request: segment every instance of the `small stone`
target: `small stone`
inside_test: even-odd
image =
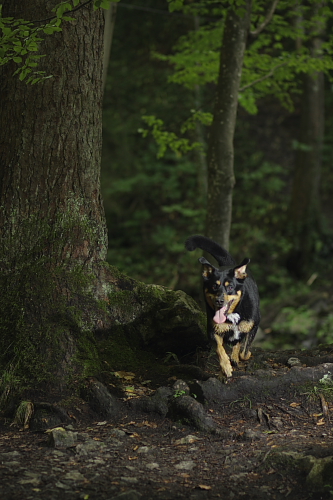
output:
[[[132,484],[135,484],[139,482],[137,478],[133,477],[120,477],[121,481]]]
[[[58,488],[63,489],[70,489],[70,486],[69,486],[65,484],[60,481],[59,480],[56,484],[55,482],[55,486]]]
[[[122,438],[126,436],[126,433],[124,431],[117,428],[112,428],[110,432],[110,436],[115,436],[119,438]]]
[[[302,364],[298,357],[290,357],[287,361],[287,366],[291,367],[298,366],[302,366]]]
[[[77,481],[84,481],[85,479],[85,477],[78,471],[72,471],[65,474],[64,479],[68,480]]]
[[[152,448],[147,446],[141,446],[137,449],[137,453],[145,454],[152,450]]]
[[[55,448],[66,448],[75,446],[77,439],[77,433],[70,431],[65,430],[63,427],[57,427],[46,432],[49,434],[49,445]]]
[[[194,435],[189,434],[183,438],[176,440],[175,443],[177,445],[187,444],[191,444],[202,439]]]
[[[175,465],[175,469],[176,468],[180,470],[191,470],[196,466],[195,462],[190,460],[191,461],[183,461],[178,464]]]
[[[151,470],[156,469],[160,468],[159,467],[159,464],[157,463],[151,462],[153,463],[148,463],[147,462],[146,467]]]
[[[101,441],[90,440],[86,442],[76,446],[76,451],[78,455],[83,456],[87,455],[92,452],[101,451],[106,447],[105,443]]]
[[[262,433],[258,431],[254,431],[251,429],[247,429],[244,431],[243,438],[246,440],[251,440],[249,441],[255,440],[259,440],[263,438],[263,434]]]

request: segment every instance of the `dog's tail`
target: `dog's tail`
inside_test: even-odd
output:
[[[192,251],[199,248],[208,253],[212,255],[216,260],[220,266],[232,266],[236,264],[234,260],[228,252],[216,242],[206,237],[199,235],[195,235],[188,238],[185,243],[185,248],[190,251]]]

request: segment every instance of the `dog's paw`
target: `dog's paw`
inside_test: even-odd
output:
[[[237,313],[232,313],[227,315],[227,320],[231,322],[235,325],[239,323],[240,319],[240,315]]]

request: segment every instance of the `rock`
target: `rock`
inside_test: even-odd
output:
[[[177,440],[175,442],[176,445],[191,444],[202,439],[194,435],[193,435],[190,434],[185,437]]]
[[[113,418],[118,416],[120,411],[120,402],[117,398],[110,394],[107,388],[100,382],[94,379],[90,379],[90,380],[86,382],[84,386],[81,390],[81,396],[90,406],[93,410],[101,416],[107,418]]]
[[[333,488],[333,456],[329,456],[321,458],[317,458],[311,455],[307,455],[296,452],[275,452],[272,458],[275,461],[284,468],[292,460],[294,464],[307,474],[306,483],[309,489],[314,492],[321,492],[328,489]]]
[[[145,343],[152,350],[158,354],[163,354],[166,352],[172,352],[178,355],[191,351],[199,346],[204,348],[207,344],[206,325],[206,319],[201,309],[193,299],[180,290],[176,291],[171,291],[158,285],[145,285],[145,292],[139,295],[141,299],[141,309],[138,323],[134,322],[133,327],[140,332]]]
[[[106,445],[103,441],[88,440],[87,442],[80,444],[79,443],[76,447],[76,453],[80,456],[84,456],[88,455],[93,452],[96,453],[96,451],[102,451],[105,447],[106,449]]]
[[[110,436],[112,437],[114,436],[119,438],[123,438],[127,435],[126,434],[124,431],[117,428],[112,428],[110,431]]]
[[[137,453],[142,454],[146,454],[150,452],[154,448],[147,446],[141,446],[137,449]]]
[[[86,480],[83,474],[82,474],[78,471],[71,471],[67,473],[66,473],[64,477],[65,480],[78,481],[84,481]]]
[[[146,467],[151,470],[158,469],[159,469],[159,464],[154,462],[150,463],[148,463],[147,462]]]
[[[72,447],[76,445],[77,437],[77,433],[75,432],[65,430],[63,427],[57,427],[46,432],[49,434],[49,438],[48,442],[49,446],[59,449]]]
[[[34,403],[34,412],[31,418],[29,425],[30,430],[35,431],[40,431],[49,429],[54,427],[58,427],[62,426],[66,424],[70,424],[72,421],[65,410],[59,406],[48,403]]]
[[[290,357],[287,361],[287,366],[291,367],[296,366],[302,366],[302,364],[300,360],[298,359],[300,358],[294,357]]]
[[[243,438],[244,439],[250,441],[260,440],[261,439],[266,436],[262,432],[258,431],[255,431],[251,429],[247,429],[244,431]]]
[[[31,471],[28,471],[24,472],[24,475],[27,476],[26,479],[23,479],[18,481],[20,485],[30,484],[31,486],[35,486],[35,487],[39,485],[41,481],[41,476],[39,473],[29,472]]]
[[[137,478],[133,477],[121,477],[120,480],[126,483],[133,484],[137,484],[139,482]]]
[[[190,389],[187,383],[184,381],[180,379],[173,384],[173,386],[174,394],[178,394],[189,395],[190,393]]]
[[[192,470],[195,466],[196,468],[196,464],[194,461],[190,460],[188,461],[183,461],[179,463],[174,466],[176,469],[183,470]]]

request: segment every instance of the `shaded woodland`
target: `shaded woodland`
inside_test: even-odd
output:
[[[205,232],[207,180],[207,151],[211,128],[199,122],[182,137],[203,143],[203,151],[174,152],[167,146],[163,157],[159,156],[160,148],[151,134],[143,138],[139,130],[148,128],[142,116],[155,116],[163,121],[163,129],[180,135],[181,126],[195,111],[213,113],[216,84],[208,73],[213,69],[209,59],[218,58],[219,43],[213,30],[219,13],[217,4],[209,5],[203,15],[179,11],[166,14],[164,2],[141,5],[139,1],[125,6],[119,5],[104,100],[102,187],[109,232],[108,260],[130,275],[142,280],[186,291],[198,299],[198,269],[190,256],[183,252],[184,235]],[[234,141],[234,166],[235,184],[233,189],[230,249],[235,258],[251,257],[251,269],[259,284],[264,312],[270,313],[277,308],[288,308],[283,320],[284,327],[296,317],[313,327],[307,304],[316,293],[330,296],[332,241],[332,207],[330,196],[332,177],[331,117],[329,111],[332,99],[329,69],[325,77],[323,72],[295,72],[284,76],[272,74],[267,88],[250,89],[250,95],[240,94]],[[290,36],[289,29],[299,21],[285,4],[280,3],[276,13],[282,20],[285,37],[280,32],[272,37],[277,48],[260,47],[258,56],[283,50],[293,52],[305,46],[312,55],[316,47],[328,42],[331,21],[329,12],[323,12],[320,27],[314,34],[312,26],[304,40]],[[201,76],[182,75],[182,65],[191,60],[191,42]],[[328,340],[332,316],[328,305],[319,337],[323,341]],[[257,61],[250,54],[243,69],[244,77],[241,86],[245,87],[249,78],[249,64]],[[212,33],[210,42],[197,31],[201,29]],[[257,41],[250,37],[248,41],[248,52]],[[305,16],[314,15],[309,6]],[[282,334],[281,346],[286,344]],[[267,321],[264,328],[271,328]]]
[[[170,500],[267,499],[328,500],[332,497],[333,325],[332,278],[332,155],[331,132],[333,42],[331,34],[333,10],[331,2],[263,1],[198,2],[138,0],[111,5],[109,0],[58,2],[3,0],[0,18],[0,85],[2,100],[0,131],[0,497],[9,500],[51,499],[96,500]],[[187,254],[183,245],[189,234],[207,234],[229,249],[238,263],[247,256],[260,290],[263,317],[251,358],[239,365],[228,382],[217,377],[218,360],[208,341],[200,294],[199,252]]]

